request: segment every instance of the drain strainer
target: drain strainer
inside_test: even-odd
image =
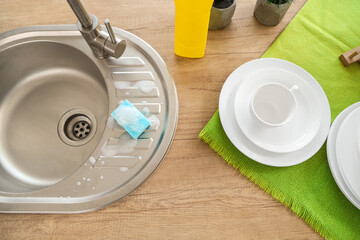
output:
[[[91,130],[91,123],[89,123],[86,121],[78,121],[75,126],[73,126],[72,132],[76,138],[81,139],[82,139],[88,136]]]
[[[58,125],[58,132],[59,136],[63,142],[71,146],[79,146],[83,145],[88,142],[92,139],[96,131],[96,120],[92,113],[86,109],[73,109],[65,113],[61,118]]]
[[[79,141],[88,137],[91,132],[91,126],[92,124],[90,120],[87,116],[83,115],[72,115],[65,123],[65,128],[64,126],[65,133],[67,137],[74,141]]]

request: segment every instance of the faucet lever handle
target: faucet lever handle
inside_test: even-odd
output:
[[[109,21],[109,19],[105,19],[104,23],[106,27],[106,28],[111,40],[111,42],[115,44],[116,42],[116,38],[113,31]]]

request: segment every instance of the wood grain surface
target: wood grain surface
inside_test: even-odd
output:
[[[220,90],[228,75],[241,64],[261,56],[301,8],[307,0],[296,0],[280,24],[275,27],[261,26],[253,16],[255,0],[237,0],[237,7],[231,24],[224,30],[209,31],[205,58],[197,59],[188,59],[175,56],[173,52],[174,40],[174,4],[172,0],[130,0],[107,0],[101,1],[83,0],[89,12],[97,16],[101,22],[108,17],[113,26],[130,31],[146,41],[163,57],[176,84],[179,98],[179,121],[174,141],[168,154],[154,174],[141,186],[127,197],[101,210],[89,213],[72,215],[10,214],[0,214],[0,240],[39,239],[320,239],[319,235],[297,216],[227,164],[207,145],[198,139],[198,134],[217,109]],[[65,0],[34,0],[30,1],[12,0],[0,0],[0,32],[31,25],[72,24],[77,20]]]

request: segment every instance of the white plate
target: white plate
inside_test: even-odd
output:
[[[360,123],[360,108],[356,108],[346,117],[340,127],[337,138],[336,143],[336,156],[345,182],[354,195],[360,200],[360,152],[359,145]]]
[[[339,130],[345,118],[354,110],[360,107],[360,101],[350,106],[341,112],[337,117],[333,123],[331,127],[327,141],[327,156],[331,172],[338,186],[342,192],[353,205],[360,209],[360,200],[356,196],[350,189],[345,181],[340,168],[337,157],[336,144],[337,139]]]
[[[276,69],[263,69],[251,74],[239,87],[235,96],[234,110],[237,122],[242,131],[248,139],[260,147],[273,152],[289,152],[297,150],[303,147],[311,141],[319,130],[321,121],[321,114],[319,101],[311,87],[307,83],[297,76],[287,71]],[[294,116],[290,122],[281,126],[273,127],[268,127],[261,124],[256,120],[250,110],[250,105],[252,97],[259,86],[269,82],[278,83],[290,89],[290,88],[297,85],[297,89],[293,91],[297,104],[297,109]]]
[[[251,61],[244,64],[235,70],[228,78],[224,84],[220,94],[219,105],[219,113],[221,122],[225,132],[232,143],[243,153],[254,160],[263,164],[273,166],[290,166],[298,164],[308,159],[316,153],[321,147],[326,139],[329,129],[331,120],[329,103],[325,94],[318,82],[307,72],[298,66],[290,62],[284,60],[271,58],[264,58]],[[277,69],[290,72],[302,79],[314,92],[321,107],[319,110],[321,117],[320,129],[314,138],[304,147],[296,151],[285,153],[272,152],[264,149],[258,146],[249,140],[240,129],[237,123],[234,111],[234,102],[235,94],[239,86],[253,73],[263,69]]]

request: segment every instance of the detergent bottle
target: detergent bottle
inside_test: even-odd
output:
[[[204,56],[208,30],[210,13],[212,5],[214,0],[175,0],[175,54],[179,56],[191,58],[200,58]]]

